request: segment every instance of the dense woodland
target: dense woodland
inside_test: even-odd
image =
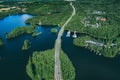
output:
[[[48,2],[44,3],[37,3],[31,4],[34,6],[28,5],[27,7],[27,11],[26,9],[27,13],[29,13],[34,15],[36,16],[31,19],[29,19],[25,22],[28,23],[34,24],[41,23],[41,25],[57,25],[62,26],[65,21],[67,20],[71,13],[70,10],[72,10],[68,2],[53,2],[55,3],[51,2],[46,3]]]
[[[64,80],[75,80],[75,69],[72,63],[66,54],[61,50],[60,56],[61,64],[62,75]]]
[[[26,71],[28,75],[29,75],[32,80],[54,80],[54,49],[50,50],[42,51],[41,52],[37,51],[33,52],[33,53],[32,57],[29,57],[29,59],[28,63],[26,67]],[[63,78],[64,80],[68,79],[71,80],[75,80],[75,70],[71,62],[67,56],[62,50],[61,53],[60,57],[61,61],[61,65]]]
[[[72,8],[70,6],[68,2],[56,2],[58,1],[54,2],[48,2],[44,1],[46,2],[31,2],[33,3],[29,2],[24,3],[22,2],[15,2],[17,3],[11,2],[5,2],[1,3],[1,7],[0,8],[6,8],[11,7],[9,8],[11,9],[7,10],[0,11],[0,18],[2,18],[8,15],[13,14],[19,14],[26,13],[34,15],[34,17],[30,19],[27,20],[26,23],[34,24],[38,24],[40,23],[42,25],[57,25],[62,26],[63,23],[67,20],[71,13]],[[15,7],[13,10],[12,7]]]
[[[34,25],[30,25],[32,26],[26,27],[27,26],[19,27],[16,28],[6,35],[6,38],[9,39],[18,37],[24,34],[32,34],[32,36],[36,36],[38,34],[34,31],[36,30],[36,26]]]
[[[76,10],[76,14],[72,19],[68,25],[66,27],[67,30],[73,31],[77,31],[77,33],[84,33],[84,34],[89,36],[93,38],[92,39],[96,40],[95,41],[104,43],[104,44],[108,46],[99,50],[98,47],[94,46],[89,46],[88,48],[95,51],[95,52],[100,53],[106,57],[114,57],[118,54],[120,50],[119,48],[119,44],[117,44],[119,42],[120,34],[120,5],[120,1],[116,0],[102,1],[98,0],[93,2],[88,0],[86,0],[81,2],[78,1],[74,2],[74,3]],[[74,43],[80,46],[84,44],[81,42],[85,40],[82,38],[83,40],[82,40],[80,38],[76,39]],[[116,44],[118,45],[115,47],[109,48],[111,44]],[[79,44],[80,43],[82,44]]]
[[[49,80],[49,79],[53,80],[54,78],[54,50],[46,50],[48,51],[40,52],[37,51],[33,52],[33,54],[31,58],[30,56],[28,63],[26,67],[27,74],[29,75],[32,80],[43,80],[41,79],[45,80]]]
[[[89,49],[99,55],[103,55],[105,57],[114,58],[118,53],[119,55],[120,47],[119,38],[117,39],[118,40],[113,43],[112,41],[103,41],[99,39],[100,40],[97,40],[89,36],[84,36],[82,37],[81,37],[74,39],[73,43],[75,44],[73,45],[84,47]],[[89,43],[87,43],[88,40]]]
[[[8,15],[15,14],[22,14],[24,13],[31,14],[35,17],[29,19],[25,21],[27,23],[25,24],[30,24],[30,27],[20,27],[16,28],[5,36],[7,37],[5,38],[9,39],[17,37],[24,34],[32,34],[33,37],[35,37],[40,34],[42,33],[38,33],[34,32],[35,29],[37,25],[57,25],[62,26],[63,24],[68,18],[71,13],[70,9],[71,10],[72,10],[68,2],[14,2],[16,3],[12,2],[3,2],[0,7],[2,8],[6,8],[5,9],[10,7],[10,9],[3,11],[5,10],[1,10],[0,13],[0,17],[2,18]],[[51,32],[57,32],[57,30],[53,29],[52,28]],[[14,8],[14,9],[11,8],[15,7]]]

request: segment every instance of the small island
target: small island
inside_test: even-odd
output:
[[[32,34],[35,30],[37,26],[36,25],[32,25],[28,27],[24,26],[22,27],[18,27],[16,28],[5,36],[7,37],[5,38],[10,39],[15,38],[24,34]]]
[[[3,46],[4,44],[2,38],[0,36],[0,46]]]
[[[24,40],[23,47],[22,45],[22,50],[28,50],[30,48],[30,44],[29,40]]]
[[[51,31],[53,33],[57,33],[59,31],[55,28],[52,28]]]
[[[39,35],[43,33],[41,32],[34,32],[32,35],[32,37],[37,37]]]

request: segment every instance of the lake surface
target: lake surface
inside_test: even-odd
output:
[[[41,51],[49,49],[52,49],[54,46],[55,41],[57,36],[57,34],[50,33],[52,32],[50,31],[52,27],[45,27],[45,26],[43,27],[39,26],[36,31],[38,32],[42,32],[42,34],[41,34],[35,38],[34,38],[30,35],[24,35],[14,39],[8,40],[5,39],[5,32],[9,32],[13,30],[15,28],[19,26],[19,27],[22,26],[27,26],[24,21],[27,19],[32,17],[33,16],[26,14],[22,14],[24,15],[14,15],[3,18],[5,19],[0,20],[0,34],[4,40],[5,46],[2,48],[0,48],[0,80],[32,80],[27,76],[26,71],[26,66],[29,56],[31,56],[34,50],[35,51]],[[27,39],[31,42],[31,46],[29,50],[27,51],[23,51],[21,50],[22,48],[23,43],[25,39]],[[58,29],[60,28],[58,27],[54,27]]]
[[[65,37],[67,32],[65,32],[62,39],[62,48],[65,53],[67,53],[68,56],[72,62],[76,70],[76,80],[120,80],[120,56],[115,57],[114,59],[106,58],[102,56],[99,56],[87,49],[86,48],[78,47],[74,46],[73,43],[73,39],[72,37],[68,38]],[[82,35],[84,34],[80,35],[78,36],[84,36]]]
[[[41,27],[40,25],[36,31],[38,32],[42,32],[43,33],[35,38],[31,37],[31,35],[24,35],[14,39],[8,40],[5,39],[5,33],[8,32],[12,31],[15,28],[21,26],[26,26],[27,28],[28,24],[27,26],[24,21],[29,18],[33,17],[33,16],[26,14],[22,14],[24,15],[14,15],[6,17],[5,18],[0,20],[0,34],[2,37],[4,41],[5,45],[3,48],[0,48],[0,80],[30,80],[26,73],[26,66],[29,56],[31,56],[33,51],[41,51],[49,49],[52,49],[54,46],[55,40],[57,36],[57,34],[52,34],[50,30],[51,30],[52,27]],[[62,38],[62,48],[64,51],[68,56],[72,62],[76,70],[76,80],[120,80],[120,56],[117,56],[117,57],[113,59],[105,58],[103,56],[99,56],[92,52],[84,48],[74,46],[73,43],[73,39],[72,37],[68,38],[66,38],[66,32],[65,32]],[[31,43],[31,47],[30,48],[28,51],[23,51],[21,50],[23,43],[25,39],[29,39]],[[56,27],[59,31],[59,27],[56,26],[55,29]]]

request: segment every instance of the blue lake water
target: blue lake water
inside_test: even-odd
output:
[[[5,33],[8,32],[12,31],[14,28],[21,26],[26,26],[25,21],[26,20],[29,18],[32,18],[32,16],[27,14],[22,14],[24,15],[16,15],[8,16],[0,20],[0,35],[3,36],[4,36]]]
[[[27,76],[26,71],[26,66],[29,56],[31,56],[33,51],[41,51],[49,49],[52,49],[54,46],[55,40],[57,36],[57,34],[54,34],[50,31],[52,27],[42,27],[40,25],[36,31],[38,32],[42,32],[42,34],[41,34],[35,38],[34,38],[30,35],[23,35],[19,37],[14,39],[8,40],[5,39],[5,33],[8,32],[8,33],[14,29],[14,28],[22,26],[26,26],[27,28],[28,24],[27,26],[24,21],[29,18],[33,17],[33,16],[26,14],[22,14],[24,15],[14,15],[8,16],[3,19],[0,20],[0,35],[3,38],[5,45],[4,47],[0,48],[0,80],[32,80]],[[77,47],[73,45],[73,39],[72,37],[66,38],[66,30],[62,38],[62,48],[64,51],[68,56],[72,62],[75,68],[76,72],[76,80],[120,80],[120,56],[115,57],[114,59],[104,58],[103,56],[99,56],[92,52],[86,49],[81,47]],[[27,39],[31,42],[31,46],[29,50],[27,51],[23,51],[21,50],[23,43],[25,39]],[[57,28],[59,31],[59,27],[55,26],[54,28]]]
[[[63,36],[65,36],[62,39],[62,48],[65,53],[67,53],[68,56],[72,62],[76,70],[76,80],[120,80],[120,57],[119,55],[116,57],[112,59],[103,57],[103,56],[96,55],[96,54],[85,48],[79,47],[74,46],[73,43],[73,39],[72,37],[68,38],[65,37],[67,33],[66,31]],[[83,33],[82,35],[78,34],[80,35],[78,36],[83,36]]]
[[[54,46],[55,40],[57,36],[57,32],[56,34],[51,33],[51,28],[53,27],[45,27],[45,26],[43,27],[39,26],[36,31],[38,32],[42,32],[42,34],[41,34],[35,38],[34,38],[30,35],[23,35],[19,37],[14,39],[8,40],[5,39],[5,32],[9,32],[8,33],[14,29],[14,28],[22,26],[27,26],[24,21],[27,19],[32,17],[33,16],[26,14],[22,14],[24,15],[14,15],[3,18],[5,19],[0,20],[0,34],[4,41],[5,45],[3,48],[0,48],[0,80],[29,80],[31,79],[27,76],[26,71],[26,66],[29,56],[31,56],[34,50],[35,51],[41,51],[49,49],[52,49]],[[27,39],[31,42],[31,46],[29,50],[27,51],[23,51],[21,50],[22,48],[23,43],[25,39]],[[59,27],[55,26],[54,28],[57,28],[59,31]]]

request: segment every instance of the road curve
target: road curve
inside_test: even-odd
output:
[[[56,40],[55,47],[55,69],[54,76],[54,80],[63,80],[62,77],[61,67],[60,58],[61,42],[61,38],[63,34],[64,30],[64,28],[72,18],[75,14],[76,12],[75,8],[72,3],[71,1],[70,6],[72,7],[73,11],[71,15],[68,19],[64,24],[60,30],[58,34],[58,36]]]

